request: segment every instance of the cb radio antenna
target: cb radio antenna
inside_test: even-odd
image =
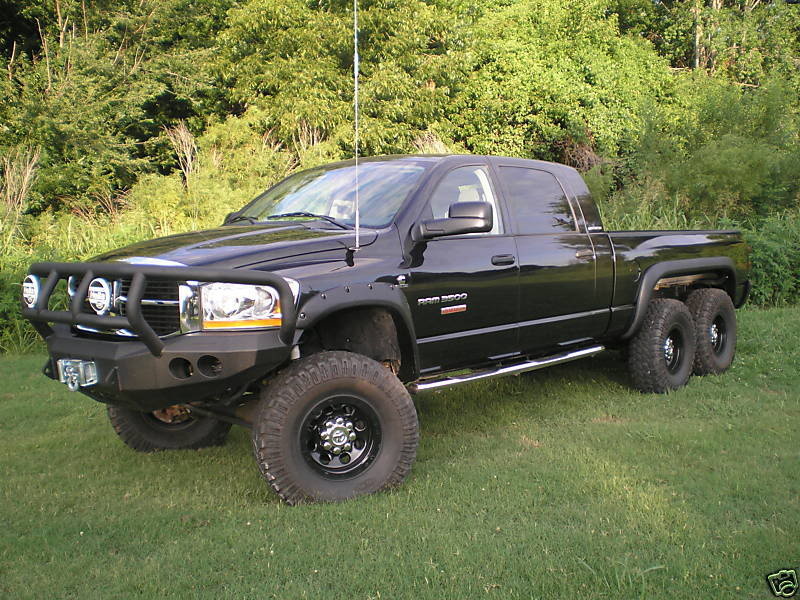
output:
[[[352,251],[358,251],[360,247],[360,214],[359,191],[359,80],[359,63],[358,40],[358,0],[353,0],[353,30],[354,52],[353,74],[354,80],[354,147],[355,169],[355,245]]]

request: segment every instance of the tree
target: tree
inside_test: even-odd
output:
[[[178,165],[165,129],[185,120],[199,131],[215,113],[224,112],[222,99],[204,65],[210,64],[217,30],[223,26],[224,15],[231,2],[216,0],[132,1],[114,5],[116,10],[108,10],[110,3],[55,0],[51,3],[22,3],[15,14],[20,19],[35,20],[40,37],[38,50],[16,54],[0,87],[0,153],[9,153],[22,146],[40,149],[39,176],[29,196],[27,210],[36,214],[48,208],[90,210],[97,206],[97,196],[107,198],[132,186],[143,172],[169,172]]]
[[[643,98],[658,98],[669,86],[668,66],[654,54],[648,42],[619,34],[615,18],[607,16],[606,5],[600,1],[523,0],[506,6],[499,3],[485,12],[475,25],[475,42],[462,55],[471,73],[460,90],[450,116],[454,124],[453,136],[473,152],[506,154],[566,161],[587,168],[607,157],[615,156],[628,137],[636,135]]]
[[[288,145],[304,144],[304,140],[330,144],[333,151],[352,152],[353,51],[352,4],[348,2],[311,2],[271,0],[249,0],[229,12],[229,26],[221,36],[222,58],[217,69],[223,86],[229,90],[229,99],[243,110],[257,106],[264,116],[263,131],[271,130],[278,140]],[[399,0],[391,3],[361,3],[360,26],[362,139],[365,153],[399,152],[408,150],[414,137],[442,119],[451,88],[461,70],[449,53],[459,40],[454,16],[442,7],[417,0]]]

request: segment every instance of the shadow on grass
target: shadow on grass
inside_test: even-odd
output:
[[[422,425],[423,437],[427,433],[458,436],[466,432],[477,433],[501,430],[521,418],[559,421],[575,419],[577,408],[581,412],[603,404],[607,398],[639,397],[638,393],[631,389],[625,365],[616,353],[608,352],[596,357],[515,376],[493,379],[420,394],[414,397]]]
[[[500,378],[417,395],[414,399],[418,410],[421,426],[420,459],[433,461],[463,452],[466,436],[489,436],[510,441],[515,449],[519,438],[538,425],[567,424],[614,412],[607,408],[611,398],[624,412],[626,403],[635,403],[640,395],[629,388],[625,366],[616,353],[608,352],[599,356],[513,377]],[[150,481],[148,474],[158,473],[160,493],[168,494],[169,489],[198,487],[211,494],[220,487],[236,491],[236,495],[244,501],[262,504],[277,504],[278,500],[261,478],[253,459],[249,430],[238,427],[233,428],[225,445],[217,448],[163,452],[143,455],[130,450],[117,439],[106,418],[104,407],[87,405],[84,412],[93,431],[76,442],[88,448],[99,443],[104,447],[102,459],[86,461],[112,480],[121,472],[146,484]],[[74,429],[66,428],[49,439],[68,445],[76,433]],[[70,407],[76,399],[59,385],[53,388],[54,400],[68,400]],[[65,403],[64,419],[82,419]],[[79,471],[87,467],[77,455],[72,466]],[[214,474],[206,478],[201,475],[205,471]],[[524,429],[517,428],[517,423],[524,423]]]
[[[626,380],[625,369],[614,353],[608,353],[597,357],[532,373],[460,386],[440,392],[422,393],[415,397],[420,419],[422,444],[420,456],[432,458],[443,451],[447,455],[460,452],[464,435],[490,435],[505,438],[510,436],[517,421],[563,422],[576,418],[576,411],[583,413],[582,405],[590,405],[597,393],[596,386],[619,393]],[[249,430],[239,427],[232,429],[224,446],[213,448],[139,454],[124,446],[115,436],[105,418],[105,410],[101,408],[92,418],[95,427],[108,428],[105,432],[97,431],[98,439],[107,449],[94,467],[107,472],[103,476],[112,477],[120,471],[141,474],[146,481],[148,472],[157,471],[168,478],[171,486],[179,488],[198,486],[210,493],[217,487],[237,491],[237,496],[246,501],[262,504],[277,504],[279,500],[262,480],[253,459]],[[214,474],[214,481],[206,481],[197,474],[210,469]]]

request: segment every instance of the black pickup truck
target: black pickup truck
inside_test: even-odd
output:
[[[585,183],[574,169],[559,164],[502,157],[451,155],[379,157],[326,165],[293,174],[227,217],[222,227],[144,242],[100,256],[90,263],[34,263],[23,284],[22,311],[47,341],[50,357],[44,374],[107,405],[111,424],[125,443],[139,451],[200,447],[222,443],[232,423],[251,427],[256,460],[265,479],[287,503],[340,500],[400,484],[411,470],[418,442],[418,421],[411,394],[500,375],[515,374],[598,354],[608,347],[626,350],[633,386],[645,392],[665,392],[685,385],[690,376],[724,372],[733,360],[736,338],[735,308],[743,305],[749,292],[747,248],[736,231],[605,231]]]

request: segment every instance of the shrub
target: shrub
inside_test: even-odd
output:
[[[712,227],[716,224],[711,218],[691,217],[684,199],[666,189],[662,180],[647,178],[631,183],[628,187],[608,195],[601,194],[604,188],[600,182],[601,195],[597,196],[595,190],[598,185],[596,177],[591,176],[586,180],[597,202],[606,230],[657,230],[680,229],[700,229]]]
[[[754,304],[765,306],[777,306],[797,303],[800,299],[800,213],[795,212],[766,218],[758,229],[745,232],[746,238],[752,248],[751,260],[752,264],[751,280],[753,285],[751,300]]]
[[[725,80],[700,74],[677,77],[674,99],[656,106],[644,121],[641,135],[620,162],[623,188],[632,189],[649,180],[663,183],[662,199],[671,202],[676,198],[685,206],[688,217],[717,219],[728,218],[752,222],[796,207],[800,187],[796,174],[800,166],[800,118],[796,107],[800,100],[796,89],[784,81],[771,79],[758,88],[743,88]]]

